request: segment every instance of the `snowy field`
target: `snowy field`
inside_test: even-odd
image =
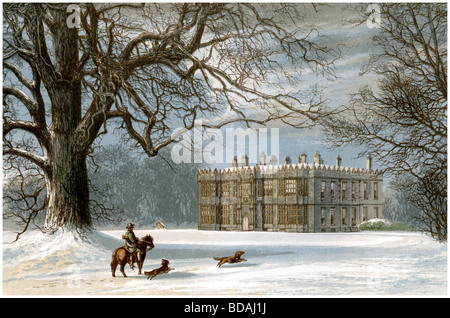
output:
[[[423,234],[412,232],[315,233],[310,234],[254,232],[213,232],[193,230],[152,230],[134,232],[140,237],[149,234],[153,235],[155,248],[147,254],[143,270],[149,270],[159,267],[161,258],[167,258],[176,270],[156,277],[150,281],[127,266],[125,270],[129,278],[124,278],[118,269],[115,278],[111,277],[110,264],[112,251],[124,243],[120,238],[124,231],[93,232],[82,240],[68,232],[61,232],[46,238],[39,232],[26,233],[16,244],[5,244],[15,238],[11,232],[3,232],[3,295],[120,295],[227,296],[310,296],[325,295],[336,296],[393,295],[398,296],[447,295],[447,244],[438,244]],[[212,257],[233,255],[238,250],[246,251],[243,257],[249,261],[237,264],[225,264],[219,269]]]

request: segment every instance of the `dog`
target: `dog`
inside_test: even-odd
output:
[[[235,263],[239,263],[247,260],[240,257],[245,253],[242,251],[237,251],[234,256],[222,257],[213,257],[214,261],[215,260],[220,262],[216,265],[219,267],[226,263],[234,264]]]
[[[161,267],[158,268],[151,271],[144,271],[144,274],[149,277],[146,278],[150,280],[153,278],[158,275],[163,273],[167,273],[175,269],[169,267],[170,262],[166,259],[162,259],[161,262]]]

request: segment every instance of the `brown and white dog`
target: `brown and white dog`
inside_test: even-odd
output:
[[[215,260],[220,262],[216,265],[219,267],[224,264],[227,263],[233,264],[234,263],[239,263],[247,260],[240,257],[245,253],[242,251],[237,251],[234,256],[222,257],[213,257],[214,261]]]
[[[151,279],[156,276],[163,273],[167,273],[174,269],[175,268],[170,268],[169,265],[170,264],[168,260],[166,259],[162,259],[161,263],[161,267],[158,268],[151,271],[144,271],[144,274],[149,277],[146,278],[151,280]]]

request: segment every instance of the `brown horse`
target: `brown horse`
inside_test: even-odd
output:
[[[115,277],[115,272],[118,265],[120,265],[120,270],[124,277],[127,277],[124,270],[126,264],[131,260],[131,264],[134,264],[136,261],[138,265],[138,274],[141,274],[142,267],[146,256],[146,252],[154,248],[153,239],[151,235],[147,235],[141,239],[137,241],[137,246],[140,251],[140,261],[138,261],[137,255],[136,251],[132,253],[128,252],[123,246],[115,249],[112,256],[111,267],[112,276]]]

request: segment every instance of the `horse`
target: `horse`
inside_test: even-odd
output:
[[[124,246],[115,249],[112,255],[111,268],[112,276],[115,277],[115,272],[118,265],[120,265],[120,270],[124,277],[127,277],[124,270],[126,264],[131,261],[130,267],[134,268],[133,264],[137,261],[138,269],[138,274],[140,275],[147,251],[148,251],[154,248],[153,239],[151,235],[147,235],[138,241],[137,239],[137,246],[141,252],[140,257],[141,261],[138,261],[137,255],[137,251],[131,253],[126,250]]]

